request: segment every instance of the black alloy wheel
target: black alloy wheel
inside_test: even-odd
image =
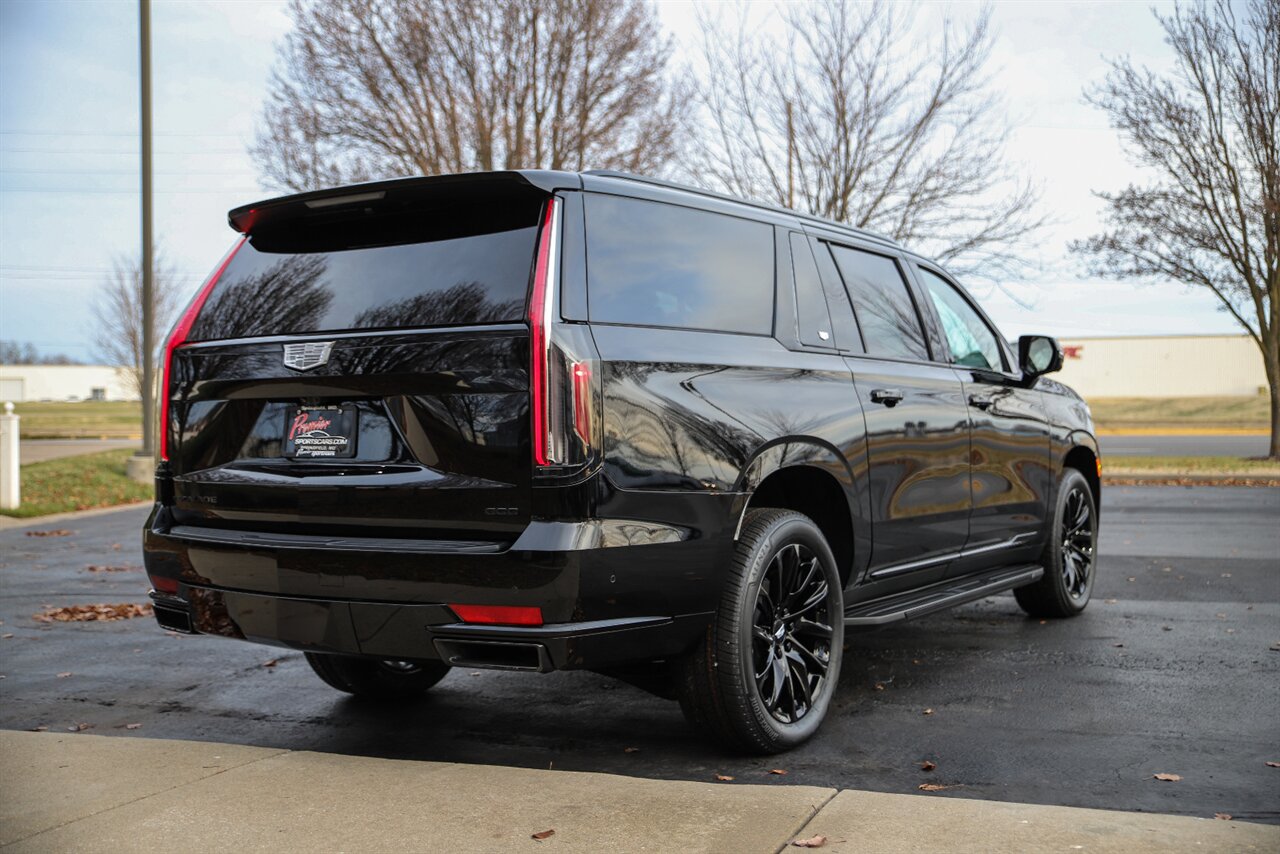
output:
[[[816,732],[826,714],[839,679],[844,633],[842,584],[834,556],[822,532],[807,516],[788,510],[761,508],[746,512],[731,565],[726,569],[719,604],[705,637],[676,665],[676,687],[683,711],[693,725],[730,748],[763,754],[783,752],[804,742]]]
[[[761,701],[772,716],[784,724],[795,724],[812,709],[814,700],[823,690],[831,659],[832,618],[828,611],[829,587],[818,558],[811,549],[800,543],[791,543],[777,552],[768,565],[757,589],[752,631],[753,643],[754,678]]]
[[[1015,597],[1025,612],[1036,617],[1068,617],[1078,615],[1088,604],[1096,577],[1098,517],[1094,494],[1081,472],[1072,467],[1064,470],[1060,481],[1053,513],[1048,521],[1048,535],[1040,558],[1045,574],[1039,581],[1014,590]]]

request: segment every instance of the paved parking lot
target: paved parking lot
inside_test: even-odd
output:
[[[796,752],[768,759],[726,756],[687,731],[676,705],[590,673],[528,675],[458,670],[420,702],[387,709],[348,699],[320,684],[297,653],[217,640],[166,635],[149,621],[43,625],[29,618],[45,606],[145,600],[141,571],[90,572],[88,566],[136,566],[143,510],[133,509],[56,524],[71,536],[31,538],[21,529],[0,531],[0,634],[0,710],[0,727],[65,729],[87,723],[94,734],[206,740],[373,756],[619,773],[637,777],[704,780],[722,773],[743,781],[913,793],[923,781],[948,785],[935,795],[1211,816],[1221,811],[1242,819],[1280,823],[1280,769],[1265,766],[1280,754],[1280,489],[1112,488],[1104,498],[1101,576],[1090,611],[1077,620],[1045,623],[1025,618],[1008,595],[874,633],[852,635],[832,716],[818,737]],[[1153,780],[1155,773],[1179,774],[1178,783]],[[924,759],[937,764],[933,772],[919,770]]]

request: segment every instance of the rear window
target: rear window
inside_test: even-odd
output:
[[[687,328],[768,335],[772,333],[774,296],[774,246],[772,226],[731,216],[661,203],[589,193],[585,198],[589,289],[589,314],[592,321],[633,325]]]
[[[305,223],[289,231],[253,235],[229,263],[192,328],[190,338],[195,341],[310,332],[494,323],[522,320],[535,250],[540,203],[524,201],[486,210],[403,210],[381,216]]]

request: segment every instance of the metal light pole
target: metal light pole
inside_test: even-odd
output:
[[[155,452],[155,354],[153,253],[152,232],[151,82],[150,31],[150,0],[139,0],[140,34],[141,195],[142,353],[142,376],[143,446],[130,462],[129,473],[135,480],[148,481],[153,477],[153,460]]]

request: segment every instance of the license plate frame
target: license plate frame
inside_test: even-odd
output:
[[[349,459],[356,454],[359,422],[358,408],[353,404],[315,406],[295,405],[286,410],[282,449],[282,454],[286,459],[311,461],[316,460]]]

